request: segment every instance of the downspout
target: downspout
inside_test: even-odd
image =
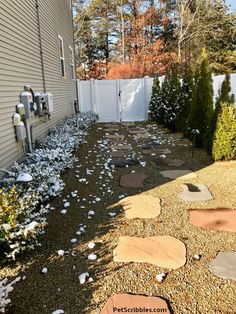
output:
[[[75,75],[76,92],[76,101],[77,105],[75,107],[75,111],[76,113],[79,112],[79,101],[78,92],[77,75],[77,64],[76,57],[75,44],[74,27],[73,11],[73,7],[72,0],[71,1],[71,19],[72,23],[73,37],[73,43],[74,55]]]
[[[39,40],[40,52],[41,64],[42,72],[43,84],[43,88],[45,94],[46,92],[46,87],[45,72],[44,65],[43,54],[42,43],[41,28],[41,24],[39,8],[39,2],[40,1],[36,0],[36,9],[38,25],[38,32]]]

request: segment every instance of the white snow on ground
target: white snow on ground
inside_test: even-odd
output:
[[[48,270],[45,266],[42,270],[42,272],[43,274],[47,274]]]
[[[97,259],[97,255],[92,253],[93,254],[88,255],[88,260],[96,260]]]
[[[76,243],[78,241],[76,240],[78,239],[74,238],[69,241],[72,243]]]
[[[58,250],[58,255],[60,256],[64,256],[65,252],[64,250]]]
[[[6,306],[10,304],[12,299],[8,298],[9,293],[13,290],[14,283],[15,284],[21,280],[21,277],[17,277],[16,279],[9,283],[7,279],[4,279],[0,281],[0,313],[5,313]]]
[[[64,310],[59,309],[55,311],[51,314],[64,314],[65,313]]]
[[[86,278],[90,277],[89,276],[89,273],[87,272],[86,273],[82,273],[80,276],[79,274],[79,278],[80,284],[84,284],[86,282]]]
[[[88,245],[89,249],[93,249],[95,247],[95,243],[91,242],[89,242]]]

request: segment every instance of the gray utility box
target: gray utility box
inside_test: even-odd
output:
[[[43,111],[49,113],[47,114],[51,114],[52,113],[54,109],[53,104],[53,97],[51,93],[49,92],[47,93],[42,93],[41,96],[41,102],[43,106]]]
[[[15,126],[15,129],[17,141],[24,141],[22,140],[26,139],[26,130],[24,125],[22,126]]]
[[[34,117],[34,107],[33,98],[31,93],[27,91],[20,93],[20,100],[23,105],[24,103],[25,111],[25,119],[35,118]]]

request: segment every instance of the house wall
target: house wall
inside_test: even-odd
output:
[[[15,107],[20,101],[19,96],[25,83],[29,83],[34,91],[43,92],[43,81],[38,31],[38,25],[35,0],[0,0],[0,168],[7,167],[11,165],[15,160],[21,160],[24,156],[22,143],[16,141],[14,129],[12,121],[12,116],[15,111]],[[68,1],[66,0],[38,0],[39,6],[41,25],[42,45],[44,62],[46,85],[46,91],[53,93],[54,107],[54,111],[51,116],[51,120],[42,123],[42,119],[36,117],[33,122],[37,124],[33,129],[33,138],[39,140],[45,135],[50,128],[74,112],[74,107],[73,103],[76,96],[76,81],[71,79],[70,58],[70,53],[69,46],[73,47],[73,34],[72,17]],[[62,79],[60,65],[59,42],[58,34],[62,37],[64,42],[64,49],[66,72],[66,77]]]

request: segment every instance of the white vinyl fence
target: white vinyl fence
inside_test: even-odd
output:
[[[92,111],[98,114],[100,122],[140,121],[148,120],[148,109],[151,97],[153,81],[153,78],[146,77],[141,79],[104,80],[77,81],[78,89],[79,106],[81,112]],[[225,75],[218,76],[213,76],[214,99],[218,96],[218,91],[224,79]],[[236,73],[231,75],[231,85],[232,91],[236,96]],[[162,84],[164,78],[162,75],[159,79]]]

